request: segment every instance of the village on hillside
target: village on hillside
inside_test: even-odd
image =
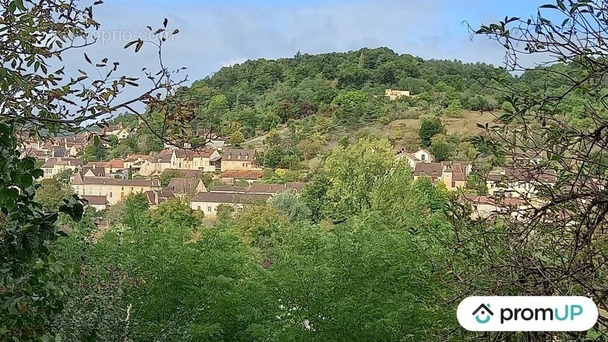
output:
[[[223,139],[213,139],[204,148],[194,149],[179,148],[166,144],[162,151],[145,155],[130,155],[124,158],[115,158],[108,161],[83,163],[82,154],[89,141],[87,132],[72,136],[61,136],[45,142],[27,140],[21,152],[40,161],[45,178],[52,178],[67,174],[74,192],[87,200],[89,206],[102,210],[116,204],[130,194],[145,193],[149,205],[152,209],[168,199],[177,197],[188,199],[192,209],[202,211],[207,218],[215,218],[220,206],[229,206],[237,211],[248,203],[268,201],[274,195],[286,191],[299,195],[307,185],[303,182],[287,182],[283,184],[266,184],[260,183],[264,173],[254,148],[234,148],[227,145]],[[535,177],[530,172],[544,157],[537,153],[525,153],[512,158],[510,166],[492,170],[484,176],[487,194],[482,196],[465,192],[467,181],[474,166],[468,161],[447,161],[437,162],[429,150],[422,148],[411,153],[401,149],[395,153],[395,160],[404,160],[411,168],[414,179],[425,177],[430,179],[433,184],[443,184],[448,191],[460,191],[461,198],[472,205],[474,218],[487,218],[495,213],[516,212],[540,204],[537,193],[539,187],[554,185],[556,178],[555,172]],[[97,133],[104,138],[114,137],[120,141],[133,133],[121,125],[112,125]],[[217,183],[208,189],[201,177],[204,173],[212,174]],[[162,185],[160,179],[163,174],[173,175],[168,184]]]

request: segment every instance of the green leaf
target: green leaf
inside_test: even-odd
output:
[[[30,175],[26,174],[22,174],[21,177],[21,182],[23,187],[26,188],[32,186],[33,182],[33,177]]]
[[[37,179],[41,177],[43,177],[44,173],[45,172],[41,169],[36,169],[32,171],[31,174],[33,178]]]

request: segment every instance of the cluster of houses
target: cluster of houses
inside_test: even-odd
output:
[[[542,153],[535,151],[513,155],[509,167],[496,168],[487,173],[484,178],[488,194],[483,196],[462,195],[462,199],[470,203],[473,209],[472,218],[486,218],[496,213],[515,212],[522,212],[531,208],[537,207],[542,204],[539,193],[544,188],[554,187],[558,175],[553,171],[547,171],[539,172],[534,166],[539,165],[543,158]],[[405,159],[412,169],[414,178],[429,177],[434,184],[443,183],[448,190],[453,191],[466,188],[468,177],[472,170],[472,165],[467,162],[451,161],[435,162],[432,154],[427,149],[420,149],[412,154],[401,150],[396,153],[396,159]]]
[[[223,204],[238,208],[249,201],[265,201],[280,192],[289,190],[300,193],[305,183],[289,183],[282,185],[267,185],[255,183],[263,177],[263,170],[256,159],[256,149],[226,148],[223,144],[210,146],[199,149],[182,149],[168,146],[162,151],[145,155],[132,155],[103,162],[90,162],[84,165],[80,157],[89,138],[82,134],[77,136],[61,137],[45,142],[29,142],[24,145],[24,153],[43,161],[44,178],[52,178],[69,170],[71,184],[75,192],[88,200],[90,206],[100,209],[116,204],[130,194],[145,193],[150,206],[154,207],[172,197],[188,197],[193,209],[203,211],[207,217],[214,217],[218,207]],[[495,169],[485,175],[487,196],[463,196],[473,205],[475,217],[487,217],[493,213],[514,209],[528,208],[538,196],[539,188],[555,184],[556,173],[533,174],[530,165],[537,165],[542,159],[542,155],[526,155],[513,157],[512,167]],[[401,150],[396,153],[396,159],[406,161],[412,169],[414,178],[427,177],[435,184],[443,183],[448,190],[453,191],[466,188],[472,165],[465,161],[450,161],[436,162],[431,152],[424,148],[412,153]],[[120,125],[108,127],[101,132],[105,135],[125,139],[132,132]],[[223,185],[208,190],[200,179],[201,173],[215,173]],[[161,186],[159,178],[165,173],[173,173],[169,186]],[[240,187],[235,184],[248,184],[248,187]]]
[[[405,160],[412,169],[414,178],[427,177],[435,184],[440,182],[444,184],[449,191],[455,191],[466,186],[467,178],[472,170],[472,165],[467,162],[451,161],[439,162],[435,162],[432,153],[425,149],[420,149],[412,154],[401,150],[396,153],[396,158]]]
[[[126,196],[136,193],[144,193],[151,208],[171,198],[178,197],[187,197],[193,209],[203,211],[207,217],[214,217],[219,206],[226,205],[239,209],[246,203],[257,201],[267,201],[273,196],[284,191],[292,191],[299,195],[306,183],[290,183],[279,185],[253,184],[263,177],[263,168],[257,163],[256,149],[207,147],[199,149],[181,149],[170,146],[159,152],[146,155],[131,155],[125,158],[116,158],[108,161],[84,163],[79,157],[88,141],[85,135],[62,137],[44,143],[30,142],[25,144],[23,153],[41,160],[45,178],[52,178],[62,174],[67,174],[75,193],[86,199],[91,207],[102,210],[123,200]],[[208,190],[201,179],[201,174],[213,171],[223,185]],[[116,135],[120,140],[128,136],[129,132],[119,127],[110,126],[103,134]],[[167,186],[161,186],[160,179],[164,173],[171,173],[171,180]],[[247,187],[240,187],[236,184],[247,184]]]

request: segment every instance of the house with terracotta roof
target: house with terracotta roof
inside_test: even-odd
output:
[[[235,183],[236,181],[243,180],[250,184],[252,184],[256,181],[261,179],[263,176],[263,171],[259,170],[249,170],[251,171],[243,170],[229,170],[221,173],[219,177],[220,181],[225,184],[231,185]]]
[[[114,205],[130,194],[139,193],[149,191],[162,190],[159,180],[145,179],[121,179],[102,177],[85,177],[82,173],[78,172],[72,177],[71,184],[76,194],[83,196],[89,195],[106,196],[109,205]]]
[[[242,171],[263,170],[263,169],[256,159],[256,149],[238,149],[230,148],[228,149],[224,149],[221,160],[221,171]]]

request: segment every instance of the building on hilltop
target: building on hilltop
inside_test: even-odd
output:
[[[385,89],[385,97],[386,97],[390,100],[395,100],[399,99],[403,97],[409,97],[410,95],[410,91],[397,90],[391,89]]]

